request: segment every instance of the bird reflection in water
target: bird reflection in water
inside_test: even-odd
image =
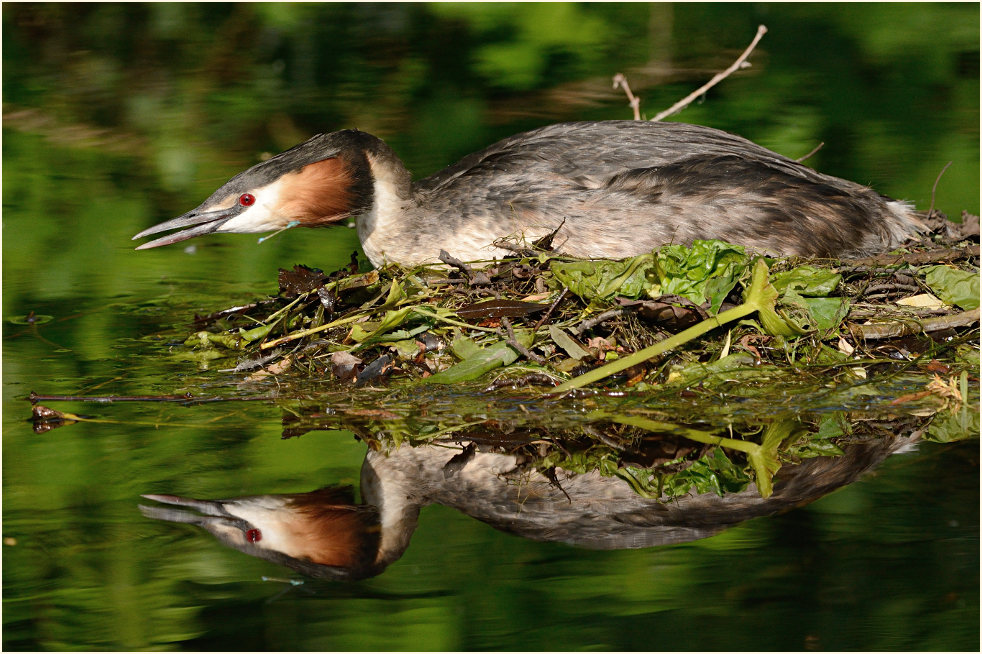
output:
[[[690,494],[669,501],[641,497],[622,478],[603,476],[598,472],[542,474],[520,454],[478,450],[473,443],[404,445],[386,453],[370,448],[363,463],[360,480],[362,503],[356,503],[351,487],[327,487],[309,493],[249,496],[226,500],[203,500],[158,494],[143,495],[159,504],[139,507],[147,518],[200,526],[231,547],[316,578],[360,579],[378,575],[403,555],[416,528],[421,507],[434,503],[452,507],[497,529],[537,541],[555,541],[586,548],[606,550],[642,548],[686,542],[707,537],[748,519],[775,514],[813,501],[853,481],[892,454],[913,444],[918,432],[913,436],[877,436],[842,446],[843,455],[808,458],[794,465],[785,464],[775,476],[773,493],[764,499],[753,483],[743,490],[720,496],[714,493]]]

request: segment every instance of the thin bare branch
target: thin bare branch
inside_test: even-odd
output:
[[[580,335],[589,329],[601,323],[626,313],[626,309],[622,308],[616,308],[604,312],[590,319],[584,321],[578,325],[575,331],[577,335]]]
[[[545,364],[545,359],[532,352],[518,341],[515,335],[511,324],[507,317],[501,317],[501,324],[506,328],[507,332],[506,340],[507,344],[529,360],[539,364]]]
[[[927,216],[931,216],[934,210],[936,189],[941,178],[948,168],[952,165],[952,161],[949,161],[942,169],[939,173],[936,179],[932,188],[932,199],[930,207]]]
[[[800,163],[810,158],[822,148],[825,144],[825,142],[821,142],[809,152],[801,157],[797,158],[796,162]]]
[[[41,402],[81,402],[106,404],[120,402],[175,402],[190,405],[231,401],[237,402],[244,401],[268,401],[272,399],[279,399],[274,395],[258,396],[254,397],[222,396],[196,397],[189,393],[181,395],[159,395],[125,396],[111,395],[103,396],[63,395],[54,395],[37,393],[32,391],[27,398],[34,406]]]
[[[679,112],[718,83],[738,69],[750,65],[746,60],[763,36],[767,31],[766,26],[760,24],[756,35],[752,42],[734,63],[730,67],[714,76],[711,80],[695,91],[673,105],[668,109],[661,112],[651,119],[652,122],[660,121],[667,117]]]
[[[640,98],[633,95],[626,78],[623,74],[617,73],[613,78],[613,88],[617,90],[618,86],[623,88],[626,94],[633,112],[634,120],[640,120]]]
[[[859,266],[888,267],[906,265],[914,265],[918,266],[979,256],[979,245],[973,244],[965,247],[891,254],[881,254],[859,259],[845,260],[842,262],[850,267],[839,270],[851,270],[855,267]]]
[[[920,333],[929,333],[955,327],[966,327],[978,323],[980,318],[979,308],[952,315],[924,319],[919,321],[911,320],[897,320],[886,323],[882,323],[867,325],[850,325],[850,329],[854,337],[860,339],[871,340],[893,338]]]
[[[561,293],[534,327],[533,332],[537,331],[551,316],[556,307],[564,300],[569,291],[568,287],[564,287]]]

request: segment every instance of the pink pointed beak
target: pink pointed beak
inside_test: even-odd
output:
[[[235,205],[230,208],[203,212],[196,209],[173,219],[160,223],[138,233],[131,239],[136,240],[153,234],[176,229],[181,230],[140,245],[134,249],[140,250],[153,248],[168,245],[199,236],[217,231],[222,225],[241,211],[241,207]]]

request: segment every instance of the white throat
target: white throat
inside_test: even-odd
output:
[[[407,171],[382,164],[375,156],[367,155],[373,178],[374,189],[372,206],[368,212],[357,217],[356,222],[358,235],[364,252],[374,266],[381,266],[386,260],[386,250],[393,244],[398,242],[405,215],[411,208],[411,195]],[[388,260],[400,260],[400,256],[394,252],[389,255]]]

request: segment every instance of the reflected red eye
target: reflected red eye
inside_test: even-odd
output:
[[[246,193],[240,196],[238,200],[240,205],[247,207],[252,206],[256,200],[252,194]]]
[[[249,542],[254,543],[261,541],[262,537],[261,531],[258,529],[248,529],[245,534],[246,537]]]

